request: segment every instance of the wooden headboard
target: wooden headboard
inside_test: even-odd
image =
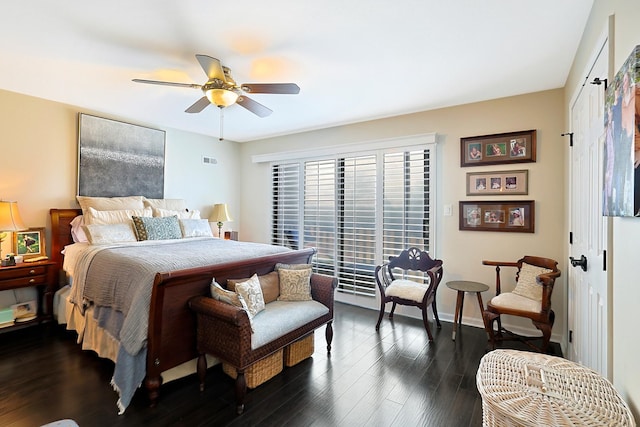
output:
[[[50,215],[52,227],[51,240],[52,238],[51,260],[55,262],[59,272],[62,271],[63,265],[63,256],[61,252],[65,246],[74,243],[71,234],[71,221],[77,216],[82,214],[81,209],[60,209],[52,208],[50,211]]]

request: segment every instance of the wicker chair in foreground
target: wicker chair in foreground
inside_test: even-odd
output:
[[[389,262],[377,266],[375,273],[376,281],[381,294],[381,305],[376,328],[378,332],[385,311],[385,307],[388,302],[394,303],[388,318],[392,319],[397,304],[417,307],[421,309],[424,325],[431,342],[433,338],[428,321],[427,311],[428,305],[432,306],[435,320],[438,328],[442,328],[438,315],[435,298],[437,289],[443,274],[443,260],[432,259],[428,253],[417,248],[413,247],[403,251],[396,257],[389,257]],[[403,270],[402,278],[395,278],[393,269]]]
[[[484,324],[492,346],[495,350],[496,342],[511,339],[516,339],[525,343],[538,352],[546,353],[548,348],[555,317],[555,313],[551,308],[551,297],[555,281],[561,274],[554,259],[532,256],[525,256],[515,262],[482,261],[484,265],[494,266],[496,270],[496,296],[489,301],[483,313]],[[533,322],[534,326],[542,332],[542,337],[529,337],[518,335],[502,327],[501,318],[502,314],[528,318]],[[500,271],[501,267],[516,267],[516,285],[512,292],[502,292],[501,288]],[[530,340],[543,339],[540,347],[533,345]],[[493,330],[496,320],[498,324],[497,331]]]

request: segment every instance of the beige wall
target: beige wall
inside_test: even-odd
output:
[[[637,260],[640,253],[640,218],[614,218],[610,220],[612,231],[612,250],[610,275],[612,279],[611,308],[613,314],[611,353],[614,385],[631,407],[636,420],[640,420],[640,367],[637,362],[640,351],[640,340],[633,316],[640,302],[640,286],[638,286],[638,273]],[[613,55],[610,61],[611,78],[617,71],[636,45],[640,44],[640,2],[625,0],[595,0],[587,28],[574,62],[566,87],[573,88],[583,78],[586,65],[597,41],[606,30],[609,19],[612,15],[613,26],[610,41]],[[567,91],[565,102],[568,107],[571,94]]]
[[[244,237],[257,241],[267,242],[269,238],[270,212],[270,170],[268,164],[255,164],[250,161],[252,155],[369,141],[433,132],[438,133],[437,158],[437,219],[436,256],[444,260],[445,275],[443,280],[468,279],[494,284],[494,271],[480,264],[483,259],[502,260],[516,260],[524,254],[546,256],[560,261],[560,268],[564,269],[563,246],[565,242],[563,231],[564,203],[563,176],[565,139],[559,135],[564,132],[563,109],[563,90],[554,90],[402,116],[242,144],[241,157],[243,175],[241,209]],[[467,172],[529,169],[529,195],[498,198],[502,200],[517,199],[532,199],[536,201],[536,232],[532,234],[458,231],[458,201],[475,199],[466,195],[465,177]],[[536,129],[538,140],[537,163],[460,168],[460,137],[524,130]],[[558,316],[553,339],[563,340],[565,325],[565,280],[560,278],[552,302]],[[443,319],[452,320],[455,303],[455,293],[442,285],[438,295],[438,309]],[[479,308],[472,298],[464,307],[464,322],[482,326]],[[443,216],[443,205],[453,205],[453,216]],[[485,299],[493,295],[492,290],[484,295]],[[530,322],[518,324],[530,328]],[[479,197],[475,200],[491,200]],[[415,310],[407,313],[418,314]]]
[[[0,141],[2,161],[0,167],[0,199],[18,201],[21,215],[28,227],[51,226],[48,222],[48,210],[53,207],[63,208],[76,207],[77,157],[77,113],[81,112],[126,121],[103,113],[82,110],[76,107],[0,90]],[[168,129],[166,135],[165,198],[185,198],[189,207],[200,210],[204,216],[208,216],[213,203],[228,202],[231,216],[238,221],[224,225],[225,229],[239,226],[239,203],[237,183],[240,179],[238,163],[239,144],[224,141],[220,142],[215,138]],[[215,166],[202,164],[203,155],[217,158],[219,163]],[[10,238],[3,244],[3,253],[11,250]]]

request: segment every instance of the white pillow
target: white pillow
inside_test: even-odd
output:
[[[236,283],[235,288],[237,294],[241,297],[240,300],[247,312],[251,320],[261,311],[265,309],[265,304],[262,291],[258,277],[255,273],[250,279],[244,282]]]
[[[149,207],[157,209],[175,210],[178,211],[185,210],[187,207],[185,199],[153,199],[143,198],[144,207]]]
[[[133,216],[148,217],[152,217],[152,212],[151,208],[137,209],[111,210],[104,210],[102,211],[89,207],[84,220],[87,225],[93,224],[102,225],[129,222]]]
[[[227,304],[233,305],[240,308],[244,308],[244,307],[238,294],[235,292],[222,288],[222,286],[217,283],[214,278],[210,285],[210,289],[212,298]]]
[[[204,219],[180,219],[180,226],[182,233],[182,238],[197,237],[213,237],[212,231],[210,226],[208,220]]]
[[[71,228],[71,234],[74,242],[78,243],[87,242],[89,241],[85,233],[84,228],[84,219],[83,215],[78,215],[72,220],[70,224]]]
[[[137,239],[131,223],[101,224],[93,224],[85,225],[84,227],[86,235],[90,244],[96,245],[123,242],[135,242]]]
[[[143,203],[143,196],[110,197],[101,197],[75,196],[82,210],[84,215],[86,215],[88,208],[91,207],[100,211],[116,210],[133,209],[142,209],[145,207]]]
[[[186,209],[180,210],[170,210],[159,208],[152,208],[154,217],[163,217],[176,216],[180,219],[200,219],[200,210],[194,210],[190,211]]]
[[[518,281],[514,290],[513,293],[536,301],[542,301],[542,294],[543,286],[537,283],[536,279],[538,275],[552,272],[553,270],[541,267],[531,265],[526,263],[522,263],[522,266],[518,276]]]

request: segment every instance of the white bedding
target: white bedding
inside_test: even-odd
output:
[[[102,328],[99,327],[97,323],[93,318],[91,308],[84,315],[68,299],[70,291],[70,286],[65,286],[57,291],[54,297],[54,314],[55,318],[60,325],[66,325],[66,329],[75,331],[78,335],[78,342],[83,350],[88,350],[93,351],[100,357],[109,359],[115,363],[119,349],[119,345],[118,341]],[[197,357],[191,360],[161,373],[164,384],[165,383],[196,373]],[[207,355],[207,366],[214,366],[221,362],[212,356]]]

